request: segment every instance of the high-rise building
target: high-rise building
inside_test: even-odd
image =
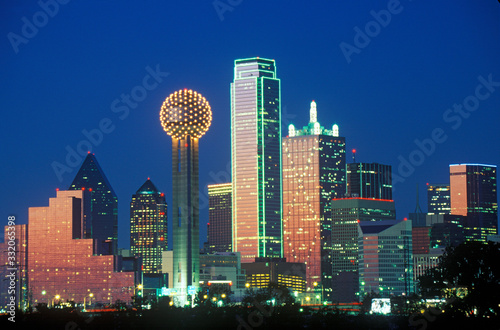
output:
[[[223,183],[219,184],[208,185],[209,205],[208,241],[208,253],[221,252],[232,252],[232,183]]]
[[[97,254],[113,254],[117,253],[118,226],[117,211],[118,206],[117,196],[114,191],[99,164],[94,154],[89,152],[68,190],[75,190],[88,189],[91,193],[91,212],[87,216],[82,228],[84,238],[90,238],[97,239]]]
[[[493,235],[497,234],[498,222],[497,187],[496,166],[492,165],[476,164],[452,164],[450,167],[450,180],[451,214],[465,216],[463,226],[465,230],[467,240],[479,240],[486,241],[487,235]]]
[[[385,165],[377,163],[347,163],[347,197],[355,197],[379,199],[392,200],[392,170],[390,165]]]
[[[451,207],[450,204],[450,185],[446,184],[427,184],[428,204],[428,214],[450,214]]]
[[[48,207],[29,207],[27,268],[29,289],[33,304],[46,303],[50,304],[65,301],[74,301],[79,304],[89,301],[90,294],[92,294],[92,301],[107,304],[120,300],[130,304],[139,280],[138,272],[132,271],[124,271],[118,266],[122,263],[118,255],[98,255],[94,244],[95,240],[83,237],[82,228],[85,218],[90,212],[90,202],[85,201],[93,198],[92,193],[88,190],[79,190],[57,191],[57,198],[50,198]]]
[[[371,221],[359,222],[360,237],[359,235],[359,266],[360,300],[367,294],[373,292],[378,293],[383,297],[390,297],[394,295],[398,296],[404,294],[408,296],[410,293],[414,292],[412,246],[412,229],[411,220],[406,221],[402,220]]]
[[[281,104],[280,81],[276,75],[275,61],[257,57],[235,60],[234,75],[234,80],[231,86],[231,151],[233,196],[233,251],[241,253],[242,262],[252,262],[258,257],[282,257],[282,226],[281,121]]]
[[[310,123],[301,130],[296,130],[293,124],[289,125],[289,131],[288,136],[283,138],[283,162],[283,244],[284,256],[288,262],[306,263],[307,272],[307,287],[313,288],[315,283],[321,287],[327,298],[331,291],[332,266],[331,219],[331,199],[343,197],[345,192],[345,137],[339,137],[337,124],[331,131],[323,128],[317,120],[317,110],[316,103],[312,100],[310,110]]]
[[[208,131],[212,118],[211,108],[207,100],[200,94],[192,90],[183,89],[176,92],[167,97],[161,108],[160,119],[163,128],[172,139],[172,173],[173,189],[172,193],[173,199],[172,205],[173,217],[173,284],[179,293],[176,305],[184,306],[188,294],[193,294],[199,286],[199,155],[199,139]]]
[[[167,250],[168,242],[167,210],[167,206],[164,194],[158,190],[149,178],[148,178],[132,197],[130,208],[130,245],[132,254],[142,258],[143,273],[161,273],[162,267],[162,252]]]
[[[391,200],[380,200],[368,198],[354,197],[338,199],[332,200],[332,260],[333,270],[332,286],[333,290],[332,297],[332,301],[345,302],[357,301],[359,289],[358,274],[359,250],[358,242],[359,230],[359,224],[377,222],[385,220],[392,220],[396,218],[395,202]]]

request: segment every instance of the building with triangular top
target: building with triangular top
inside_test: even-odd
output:
[[[144,274],[156,274],[161,273],[162,267],[162,252],[167,250],[167,233],[168,229],[167,216],[167,205],[164,193],[160,192],[155,186],[149,177],[144,184],[140,187],[132,197],[130,208],[130,243],[131,251],[134,256],[141,257],[143,270]]]
[[[90,196],[91,210],[84,222],[82,229],[83,233],[82,237],[96,239],[96,250],[97,254],[116,254],[117,250],[118,229],[118,203],[117,196],[99,164],[94,154],[89,152],[68,190],[84,190],[86,189],[90,191]]]

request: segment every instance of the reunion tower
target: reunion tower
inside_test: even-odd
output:
[[[180,304],[185,304],[187,300],[188,287],[191,295],[199,285],[199,165],[198,156],[199,140],[207,131],[212,121],[212,113],[208,101],[200,94],[192,90],[184,89],[175,92],[168,96],[161,107],[160,120],[164,130],[172,137],[172,143],[173,219],[173,279],[173,287],[177,290]]]

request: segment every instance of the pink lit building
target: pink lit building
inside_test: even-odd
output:
[[[122,272],[117,271],[121,264],[121,257],[113,255],[95,255],[96,247],[95,240],[82,238],[83,229],[90,213],[90,195],[88,190],[57,191],[57,198],[50,198],[48,207],[33,207],[29,209],[28,240],[27,267],[29,288],[32,304],[43,303],[50,304],[69,300],[78,303],[99,302],[105,304],[111,304],[119,300],[130,303],[134,294],[136,273],[132,271]]]

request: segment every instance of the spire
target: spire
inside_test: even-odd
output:
[[[310,109],[310,123],[316,123],[317,121],[317,113],[316,102],[314,100],[311,102]]]
[[[420,207],[419,202],[419,195],[418,182],[416,185],[416,208],[414,213],[423,213]]]

